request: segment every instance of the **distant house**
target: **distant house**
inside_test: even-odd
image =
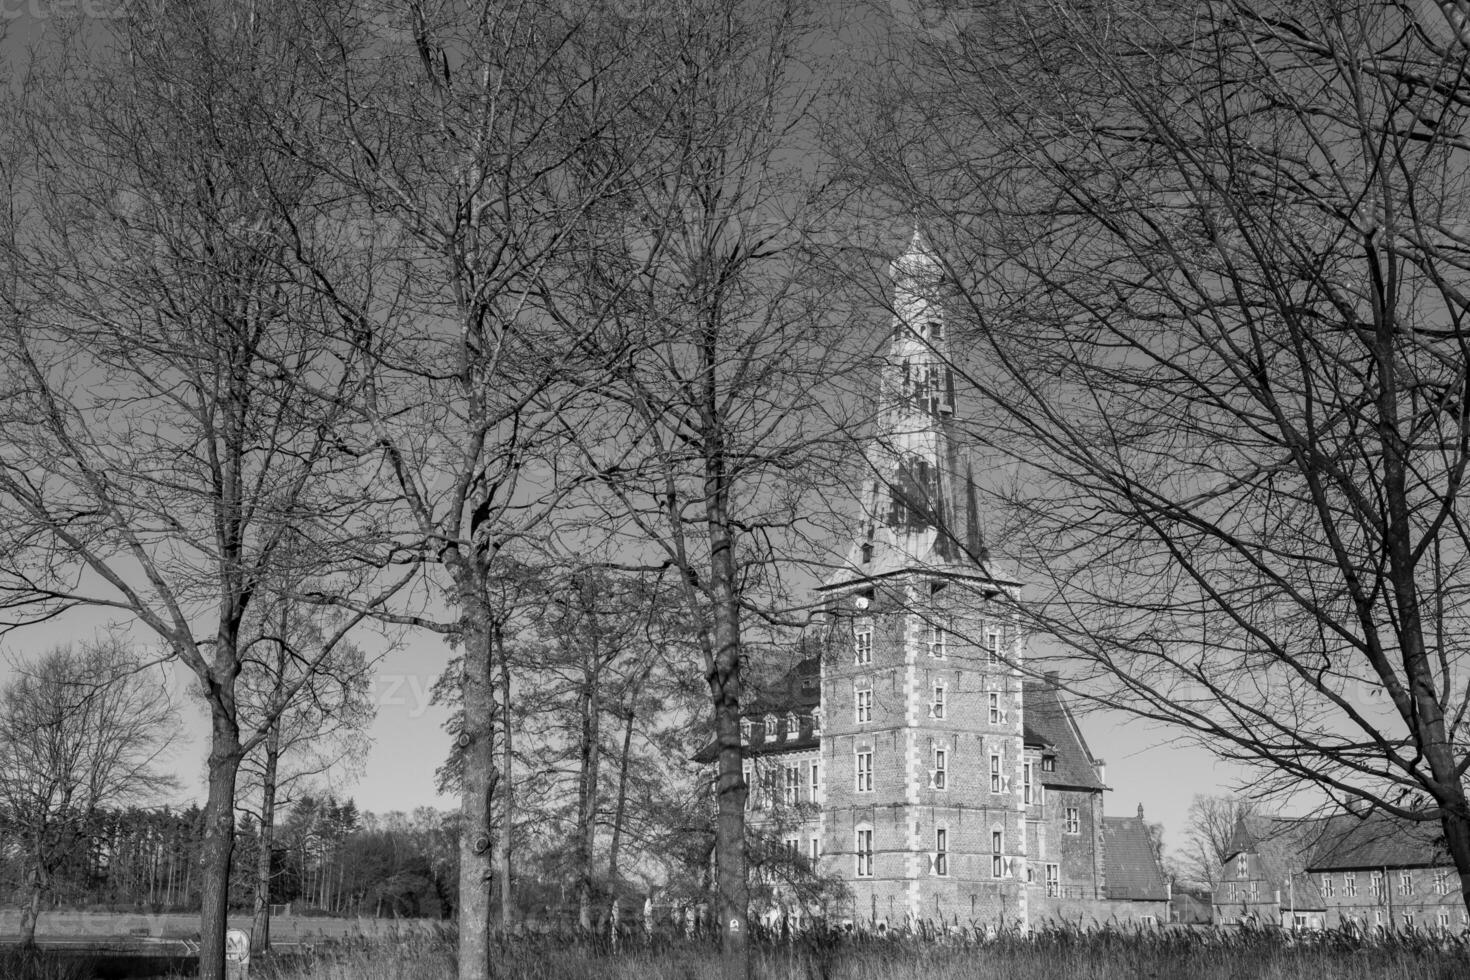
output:
[[[1237,822],[1212,907],[1217,924],[1278,925],[1291,929],[1354,928],[1364,931],[1408,928],[1460,933],[1467,925],[1456,874],[1444,848],[1437,824],[1376,813],[1365,816],[1341,814],[1323,818],[1287,819],[1248,816]]]
[[[1140,804],[1135,817],[1102,817],[1106,895],[1110,900],[1127,902],[1133,911],[1131,918],[1146,922],[1161,923],[1170,921],[1171,887],[1159,863]]]
[[[1328,927],[1351,925],[1361,930],[1384,929],[1421,929],[1457,933],[1466,930],[1467,920],[1457,874],[1445,848],[1438,822],[1408,821],[1377,812],[1366,817],[1343,814],[1326,819],[1317,845],[1306,866],[1325,899]]]
[[[1321,833],[1320,820],[1279,818],[1252,815],[1238,820],[1227,849],[1228,854],[1213,894],[1212,920],[1217,924],[1247,926],[1283,926],[1288,928],[1321,929],[1327,913],[1323,898],[1304,869]]]

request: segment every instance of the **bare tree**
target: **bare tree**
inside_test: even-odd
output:
[[[243,730],[254,732],[257,718],[264,718],[265,737],[241,760],[241,799],[259,798],[258,810],[242,807],[256,818],[258,830],[251,943],[255,955],[269,950],[271,889],[275,873],[272,860],[277,811],[293,803],[293,788],[335,770],[349,769],[366,754],[366,732],[375,711],[367,695],[371,662],[360,647],[351,643],[337,643],[325,658],[311,659],[332,619],[331,610],[306,607],[280,594],[262,598],[248,629],[260,637],[249,645],[250,653],[240,676],[239,697]]]
[[[553,310],[572,331],[595,314],[599,325],[582,342],[604,354],[603,407],[594,418],[568,418],[568,430],[601,483],[599,526],[613,545],[676,573],[687,613],[697,632],[717,751],[717,911],[727,977],[745,976],[748,902],[740,734],[741,672],[751,637],[792,603],[783,580],[784,562],[818,554],[811,539],[826,512],[823,477],[839,454],[832,439],[846,405],[835,389],[844,381],[852,339],[824,293],[809,276],[805,247],[820,228],[822,204],[809,145],[817,90],[794,76],[812,13],[799,3],[762,4],[713,0],[691,5],[686,15],[649,27],[668,35],[665,46],[692,54],[664,77],[650,118],[657,148],[636,166],[658,169],[656,179],[638,182],[625,197],[588,213],[582,251],[570,253],[571,266],[548,292],[561,300]],[[627,158],[643,149],[608,140],[607,152]]]
[[[86,846],[85,831],[99,810],[150,799],[174,784],[161,763],[177,728],[175,710],[167,689],[167,677],[157,663],[109,638],[79,647],[56,647],[33,661],[16,664],[17,676],[0,691],[0,805],[6,826],[19,835],[16,843],[25,855],[26,892],[21,914],[21,943],[32,946],[41,902],[57,863]]]
[[[1470,902],[1470,810],[1464,786],[1470,546],[1460,501],[1470,449],[1466,314],[1470,293],[1466,51],[1435,5],[1383,2],[1296,6],[1238,0],[1197,8],[1160,3],[1043,1],[980,11],[917,44],[867,133],[869,173],[931,225],[977,404],[970,434],[994,454],[992,525],[1033,586],[1020,613],[1066,646],[1058,664],[1096,699],[1186,728],[1219,753],[1255,764],[1283,790],[1307,785],[1349,809],[1371,808],[1441,827]]]
[[[242,735],[238,681],[252,650],[245,626],[257,596],[284,575],[311,575],[374,606],[370,583],[338,558],[370,519],[357,460],[339,451],[347,423],[340,410],[361,380],[348,327],[306,280],[306,270],[331,265],[351,246],[338,226],[315,219],[333,205],[315,174],[275,149],[274,128],[314,95],[302,66],[282,41],[295,35],[291,5],[221,3],[183,8],[139,7],[114,25],[116,36],[64,35],[37,65],[8,124],[24,140],[0,234],[0,346],[3,350],[0,509],[4,521],[0,598],[10,630],[86,605],[133,616],[194,674],[211,719],[202,870],[201,977],[222,978],[238,764],[271,729],[272,713],[292,702],[290,689]],[[361,617],[343,617],[297,652],[306,668],[289,687],[299,687]]]
[[[1184,831],[1184,843],[1179,852],[1182,878],[1193,884],[1214,891],[1220,881],[1225,862],[1230,855],[1230,846],[1239,821],[1256,813],[1252,800],[1236,795],[1195,795],[1191,802]]]
[[[459,971],[463,980],[483,980],[490,972],[491,883],[499,850],[495,834],[497,688],[511,682],[498,669],[500,579],[515,574],[514,550],[536,536],[577,482],[564,450],[563,420],[586,398],[597,371],[567,370],[588,357],[588,349],[545,317],[546,270],[559,261],[573,232],[594,203],[628,193],[629,164],[601,153],[601,144],[643,105],[681,53],[642,35],[640,20],[606,16],[601,8],[538,0],[411,3],[383,42],[355,47],[351,23],[331,23],[307,36],[338,39],[312,46],[304,60],[320,66],[325,82],[336,86],[325,141],[310,126],[291,126],[282,134],[297,155],[334,179],[357,204],[366,236],[397,261],[366,287],[322,275],[319,288],[335,307],[365,326],[373,376],[352,411],[370,433],[353,451],[383,462],[382,486],[397,502],[380,533],[365,539],[374,562],[425,568],[427,586],[385,618],[444,635],[461,647],[459,762],[462,822]],[[450,616],[424,612],[430,596],[448,602]]]

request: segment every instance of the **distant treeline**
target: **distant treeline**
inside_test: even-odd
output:
[[[303,913],[412,917],[444,917],[452,914],[458,865],[455,817],[429,808],[381,816],[360,812],[352,800],[304,795],[289,808],[275,830],[270,902]],[[191,912],[200,910],[199,860],[204,828],[203,809],[193,804],[185,808],[133,808],[104,811],[59,822],[53,833],[67,837],[60,849],[67,856],[48,884],[46,907]],[[260,846],[257,820],[245,813],[237,823],[230,904],[242,912],[252,908],[255,897],[254,871]],[[13,814],[0,812],[0,893],[10,905],[24,889],[27,864],[19,842],[25,839]]]

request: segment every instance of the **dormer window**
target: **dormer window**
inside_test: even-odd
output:
[[[1043,755],[1041,766],[1043,772],[1054,772],[1056,768],[1056,757],[1053,755]]]
[[[929,337],[931,341],[942,341],[944,338],[944,331],[942,322],[938,321],[932,321],[928,324],[929,330]]]
[[[793,740],[798,737],[799,731],[799,725],[796,713],[792,712],[787,714],[786,719],[785,740]]]
[[[821,734],[823,713],[821,707],[813,709],[811,716],[812,735],[816,736]]]
[[[742,719],[740,725],[742,743],[749,743],[751,738],[752,726],[751,722],[747,719]]]
[[[765,733],[765,741],[775,741],[777,732],[776,717],[774,714],[767,714],[764,719]]]

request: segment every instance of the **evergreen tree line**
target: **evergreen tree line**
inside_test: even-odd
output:
[[[293,913],[395,917],[444,917],[452,914],[458,838],[454,817],[426,807],[411,813],[362,813],[353,801],[329,795],[304,795],[287,810],[274,835],[270,903],[290,906]],[[104,808],[56,822],[57,851],[65,856],[52,871],[45,906],[52,909],[198,913],[201,905],[200,853],[204,832],[203,809],[193,803],[185,807]],[[253,871],[260,846],[259,823],[247,813],[238,822],[235,837],[237,860],[230,887],[230,908],[242,912],[253,909],[256,887]],[[15,814],[0,812],[0,888],[10,901],[25,891],[29,870]]]

